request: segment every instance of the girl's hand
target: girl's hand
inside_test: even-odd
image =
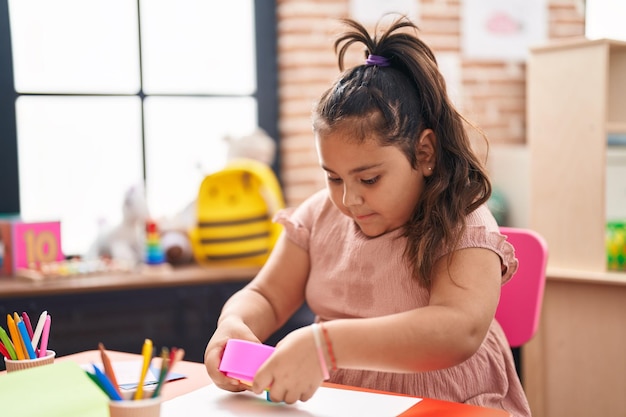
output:
[[[323,375],[317,354],[314,336],[310,325],[292,332],[277,344],[275,351],[265,363],[260,367],[255,376],[251,390],[259,394],[269,387],[269,398],[274,402],[284,402],[288,404],[292,404],[298,401],[306,401],[311,398],[323,381]]]
[[[235,392],[249,390],[250,386],[242,383],[236,379],[228,377],[218,369],[223,355],[226,343],[230,339],[239,339],[246,340],[257,343],[261,342],[244,323],[238,320],[226,320],[220,324],[208,343],[204,355],[204,363],[208,373],[215,385],[222,389]]]

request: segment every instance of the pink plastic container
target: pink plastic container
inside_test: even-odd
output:
[[[267,345],[236,339],[229,339],[226,345],[219,369],[229,377],[237,379],[245,383],[251,384],[258,369],[269,357],[273,352],[275,348]]]

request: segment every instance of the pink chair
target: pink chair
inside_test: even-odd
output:
[[[516,256],[519,261],[519,268],[511,280],[502,286],[500,299],[496,314],[496,318],[502,327],[512,348],[517,348],[528,342],[533,337],[537,330],[539,322],[543,298],[546,276],[546,268],[548,253],[547,245],[542,236],[532,230],[519,228],[501,227],[500,231],[514,247]]]
[[[500,231],[514,247],[516,256],[519,262],[519,267],[513,278],[502,286],[500,299],[495,316],[503,329],[511,347],[517,373],[523,383],[521,364],[521,352],[520,347],[531,339],[537,331],[541,310],[546,277],[546,269],[548,250],[545,240],[537,233],[528,229],[501,227]]]

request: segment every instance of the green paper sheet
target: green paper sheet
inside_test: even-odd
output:
[[[108,405],[109,399],[90,379],[82,368],[75,362],[67,361],[9,373],[4,375],[0,375],[0,416],[21,417],[109,417]]]

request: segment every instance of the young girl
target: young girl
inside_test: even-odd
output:
[[[360,24],[346,19],[351,29],[335,42],[341,71],[346,50],[356,42],[366,45],[366,62],[348,70],[324,93],[314,112],[315,142],[321,167],[326,172],[327,186],[294,210],[282,210],[275,218],[286,228],[258,276],[224,305],[217,329],[206,347],[205,362],[210,378],[221,388],[235,392],[251,388],[220,373],[218,368],[226,341],[231,338],[262,342],[279,328],[306,301],[317,317],[316,323],[293,331],[283,339],[256,374],[251,389],[258,394],[270,386],[270,400],[291,403],[308,400],[325,379],[337,383],[504,409],[516,416],[529,416],[530,412],[505,335],[494,318],[501,287],[518,268],[512,247],[499,232],[497,223],[485,205],[492,189],[484,169],[471,148],[462,117],[450,102],[433,53],[416,35],[417,27],[406,18],[399,18],[379,37],[372,38]]]

